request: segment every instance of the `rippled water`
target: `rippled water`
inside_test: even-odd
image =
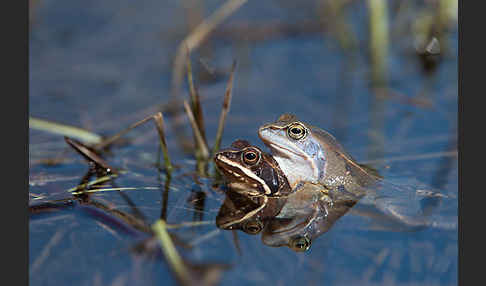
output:
[[[326,285],[457,285],[457,199],[458,195],[457,136],[457,24],[453,25],[441,47],[445,54],[436,71],[426,76],[414,51],[409,22],[419,15],[420,4],[408,11],[396,1],[390,1],[390,40],[388,76],[391,95],[385,100],[376,99],[369,80],[368,39],[366,4],[358,1],[351,3],[345,20],[352,25],[360,46],[354,58],[342,50],[333,36],[329,19],[321,32],[307,26],[298,34],[267,34],[259,39],[257,30],[277,24],[295,25],[304,21],[324,20],[313,1],[267,1],[263,3],[250,1],[221,25],[204,45],[192,54],[195,77],[202,99],[208,142],[213,143],[229,70],[234,58],[238,61],[231,109],[226,122],[222,147],[241,137],[264,148],[257,135],[258,127],[285,112],[293,113],[303,120],[331,132],[357,160],[372,165],[388,180],[406,186],[406,190],[434,190],[443,195],[442,199],[420,207],[432,209],[432,226],[418,231],[394,231],[377,227],[375,219],[361,215],[359,206],[340,218],[329,232],[312,241],[312,247],[306,253],[296,253],[285,247],[273,248],[263,244],[260,237],[237,232],[240,253],[235,245],[232,232],[218,229],[214,221],[225,195],[212,187],[213,180],[186,175],[195,171],[194,157],[181,151],[174,132],[190,133],[189,122],[176,130],[167,128],[167,141],[172,160],[180,167],[174,173],[169,193],[164,192],[165,174],[154,167],[159,144],[156,131],[152,124],[135,129],[125,137],[132,139],[129,143],[112,148],[105,158],[111,165],[128,171],[114,180],[115,187],[151,187],[143,190],[96,193],[91,198],[109,207],[132,214],[134,204],[150,225],[160,217],[165,200],[168,224],[175,224],[199,219],[208,223],[197,227],[170,230],[192,248],[177,247],[184,258],[194,264],[223,263],[231,266],[222,275],[220,285],[251,285],[256,283]],[[30,37],[29,116],[81,127],[102,135],[111,135],[157,111],[159,105],[170,100],[173,61],[178,45],[200,15],[194,10],[185,10],[182,4],[196,1],[93,1],[71,2],[51,0],[33,1]],[[101,210],[76,204],[61,211],[31,214],[29,226],[29,273],[31,285],[71,284],[76,285],[152,285],[175,281],[162,255],[137,254],[133,248],[149,236]],[[69,198],[67,190],[77,185],[88,169],[88,165],[64,141],[62,136],[30,130],[30,192],[39,196],[28,203],[34,205],[51,200]],[[205,1],[199,8],[205,18],[221,5],[223,1]],[[195,211],[190,199],[203,192],[205,198],[203,211]],[[40,161],[47,158],[63,158],[62,163],[48,167]],[[250,27],[251,31],[234,36],[235,27]],[[204,64],[215,70],[214,75],[204,77]],[[187,89],[184,83],[181,96],[187,99]],[[169,126],[174,118],[164,113]],[[394,12],[396,7],[402,7],[401,14]]]

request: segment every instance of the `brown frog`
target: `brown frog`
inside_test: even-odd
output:
[[[229,211],[225,213],[232,214],[230,219],[222,219],[226,217],[223,211],[218,224],[221,228],[237,227],[241,223],[265,210],[266,204],[270,204],[269,212],[278,212],[279,208],[283,203],[286,196],[292,192],[292,191],[285,176],[272,156],[262,151],[257,147],[251,145],[247,140],[238,140],[233,142],[230,148],[224,149],[215,154],[214,160],[217,167],[225,177],[229,190],[248,198],[255,206],[251,207],[247,206],[250,210],[240,217],[236,211],[237,207],[228,207]],[[233,195],[233,199],[224,206],[229,206],[232,200],[237,202],[244,199]]]
[[[286,177],[281,170],[274,158],[257,147],[252,145],[247,140],[235,140],[229,149],[224,149],[215,154],[214,159],[217,167],[223,174],[230,189],[248,196],[263,196],[261,195],[276,197],[286,195],[292,191]]]
[[[239,140],[234,142],[230,148],[220,151],[215,157],[215,162],[227,180],[229,188],[235,192],[229,191],[216,219],[217,226],[224,229],[240,229],[249,234],[256,234],[264,230],[263,240],[266,245],[279,246],[286,245],[296,251],[303,251],[308,249],[311,239],[327,231],[335,220],[343,214],[342,208],[333,210],[333,203],[326,188],[321,185],[307,182],[297,184],[295,189],[291,189],[285,176],[272,156],[263,152],[257,147],[244,140]],[[327,218],[331,211],[333,221]]]
[[[322,185],[309,183],[300,184],[299,189],[284,196],[274,197],[267,197],[268,202],[262,206],[261,201],[255,202],[255,198],[262,199],[262,197],[248,196],[239,192],[227,192],[225,200],[219,211],[216,220],[217,226],[224,229],[238,229],[253,235],[263,232],[261,237],[264,244],[275,247],[287,246],[293,250],[299,252],[308,250],[313,239],[328,231],[337,219],[346,213],[357,201],[352,199],[346,201],[339,199],[334,202],[330,199],[328,191]],[[268,164],[265,168],[272,168]]]

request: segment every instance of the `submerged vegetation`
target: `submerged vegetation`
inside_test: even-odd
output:
[[[90,194],[109,191],[143,190],[158,189],[153,187],[133,187],[107,188],[100,184],[109,182],[119,176],[119,172],[100,157],[103,151],[115,143],[131,130],[153,119],[159,138],[159,143],[164,158],[163,165],[166,175],[167,184],[166,191],[169,191],[171,177],[174,167],[170,159],[165,137],[163,114],[159,112],[133,124],[116,134],[105,139],[88,131],[75,127],[63,125],[34,118],[30,118],[30,124],[32,128],[56,134],[69,135],[83,140],[91,145],[90,147],[69,137],[65,137],[65,141],[87,161],[90,167],[88,172],[77,186],[68,190],[74,197],[60,201],[50,201],[30,206],[31,214],[39,213],[44,210],[51,211],[53,206],[72,205],[73,201],[78,201],[82,204],[86,204],[107,212],[120,219],[125,223],[139,230],[155,236],[159,241],[164,254],[178,281],[184,285],[211,285],[216,282],[212,277],[207,280],[193,277],[194,273],[190,272],[178,253],[167,230],[167,224],[164,215],[149,227],[146,222],[138,217],[134,217],[126,213],[114,210],[90,198]],[[228,83],[225,94],[215,142],[210,156],[205,137],[202,110],[199,96],[196,92],[192,80],[192,73],[190,61],[188,56],[187,75],[190,88],[191,106],[184,100],[183,105],[193,131],[194,143],[194,156],[197,162],[197,171],[200,176],[207,176],[208,165],[212,160],[212,155],[219,150],[221,140],[226,117],[230,108],[234,74],[236,66],[236,61],[232,66]],[[88,181],[94,175],[98,176],[94,181]],[[215,269],[209,267],[209,272]],[[198,225],[197,221],[191,225]]]

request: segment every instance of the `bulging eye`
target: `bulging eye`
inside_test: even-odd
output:
[[[242,154],[242,158],[245,163],[249,165],[254,165],[258,163],[260,159],[260,153],[253,149],[249,149]]]
[[[263,229],[263,225],[260,221],[256,220],[254,221],[249,221],[244,224],[243,227],[244,232],[248,233],[249,234],[257,234]]]
[[[289,137],[293,139],[298,140],[304,138],[306,135],[306,129],[300,124],[296,123],[288,127],[287,132]]]
[[[309,249],[311,245],[311,240],[308,238],[304,236],[300,237],[297,237],[292,240],[290,244],[290,247],[295,251],[301,252],[305,251]]]

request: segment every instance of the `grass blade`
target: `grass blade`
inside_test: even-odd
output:
[[[198,149],[199,149],[204,160],[207,160],[209,157],[209,153],[208,148],[205,142],[202,137],[201,133],[197,124],[194,118],[194,116],[190,107],[186,100],[184,102],[184,107],[192,128],[194,132],[196,141],[198,145]]]
[[[101,136],[97,134],[91,132],[80,128],[62,124],[36,118],[29,117],[29,128],[37,130],[44,131],[55,134],[63,135],[69,137],[78,139],[86,143],[91,144],[99,144],[103,140]]]
[[[97,149],[103,149],[114,143],[116,141],[131,130],[140,125],[148,121],[153,118],[153,116],[149,116],[133,124],[125,129],[101,142],[94,146]]]
[[[87,146],[79,142],[68,137],[64,137],[66,143],[67,143],[76,151],[80,154],[89,162],[90,162],[94,163],[97,167],[101,167],[102,168],[106,171],[108,172],[112,172],[116,173],[117,172],[115,168],[111,167],[108,163],[92,150]]]
[[[153,116],[154,121],[159,135],[160,145],[163,153],[165,165],[168,172],[172,172],[173,168],[173,166],[171,163],[168,150],[166,143],[164,129],[164,123],[163,116],[161,112],[159,112]]]
[[[179,93],[179,88],[183,78],[183,70],[187,49],[190,52],[197,48],[208,36],[211,32],[227,18],[241,7],[248,0],[228,0],[207,18],[203,21],[180,43],[174,62],[172,85],[172,89],[171,94],[174,96]]]
[[[212,152],[212,157],[219,150],[223,132],[225,120],[228,113],[230,109],[232,94],[233,85],[234,79],[234,73],[236,66],[236,61],[234,61],[232,67],[230,75],[225,93],[224,98],[223,105],[220,116],[219,121],[216,137]]]
[[[183,261],[181,257],[178,253],[167,230],[165,221],[159,219],[152,225],[152,229],[158,239],[161,246],[163,252],[171,268],[174,272],[179,280],[184,285],[190,285],[190,274]]]
[[[191,101],[191,105],[194,116],[197,124],[201,133],[201,135],[203,139],[206,143],[207,144],[204,125],[202,109],[200,102],[199,95],[194,86],[192,72],[191,60],[190,59],[189,51],[187,51],[187,77],[189,88]]]

